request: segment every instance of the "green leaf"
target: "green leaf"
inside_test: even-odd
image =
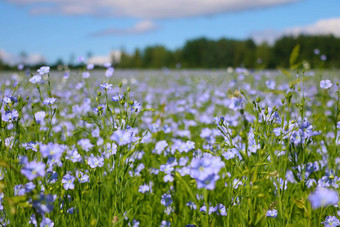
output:
[[[285,75],[285,76],[290,77],[292,76],[290,72],[280,67],[277,68]]]
[[[293,49],[291,53],[289,61],[290,65],[290,68],[293,69],[293,68],[291,67],[296,66],[296,61],[299,55],[300,48],[300,44],[297,44]]]

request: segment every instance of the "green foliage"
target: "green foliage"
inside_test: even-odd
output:
[[[127,68],[160,68],[164,67],[173,68],[179,63],[185,68],[225,68],[230,66],[235,67],[243,67],[260,69],[269,68],[286,68],[295,69],[301,66],[303,62],[307,62],[309,66],[314,68],[323,67],[329,68],[334,67],[340,68],[340,39],[333,36],[307,36],[301,35],[297,37],[283,37],[279,39],[271,46],[266,43],[256,45],[253,40],[236,40],[223,38],[218,40],[212,40],[205,38],[200,38],[187,41],[182,48],[172,51],[160,46],[150,46],[141,51],[137,49],[134,54],[130,55],[124,53],[118,67]],[[320,60],[321,54],[327,56],[327,61]],[[314,55],[314,49],[320,50],[320,55]]]
[[[300,44],[297,44],[293,49],[289,59],[290,67],[290,69],[294,69],[298,68],[300,64],[296,62],[298,61],[297,60],[299,55],[300,48]]]

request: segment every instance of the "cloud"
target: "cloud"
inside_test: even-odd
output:
[[[0,59],[5,63],[9,65],[16,65],[20,63],[22,63],[28,65],[42,64],[46,63],[46,60],[44,56],[40,54],[32,53],[34,54],[29,54],[25,56],[22,56],[6,52],[5,50],[1,50],[0,48]]]
[[[100,55],[92,56],[92,57],[88,59],[88,63],[94,64],[97,65],[104,65],[105,63],[112,62],[112,61],[117,63],[120,62],[121,57],[122,53],[121,51],[116,50],[109,52],[109,55]]]
[[[299,1],[301,0],[218,0],[7,0],[8,2],[20,5],[24,5],[30,8],[32,13],[39,14],[49,14],[54,13],[72,15],[93,15],[123,17],[129,17],[147,19],[172,18],[192,17],[196,16],[209,15],[245,10],[256,8],[273,6],[286,3]]]
[[[302,34],[309,35],[333,35],[340,38],[340,18],[332,18],[330,19],[322,19],[312,24],[305,26],[299,26],[288,28],[282,31],[271,30],[267,30],[257,31],[250,34],[250,37],[253,38],[256,43],[261,43],[265,41],[269,43],[269,44],[273,44],[277,39],[283,36],[297,36]]]
[[[158,26],[151,21],[149,20],[145,20],[137,23],[133,26],[129,28],[125,28],[121,29],[117,28],[111,28],[101,31],[91,34],[93,36],[100,36],[119,35],[131,35],[147,33],[153,31],[158,30],[159,28],[159,26]]]
[[[286,30],[285,32],[288,34],[297,35],[301,34],[316,35],[321,35],[332,34],[335,36],[339,36],[340,38],[340,18],[332,18],[330,19],[322,19],[311,25],[299,27],[294,27]]]

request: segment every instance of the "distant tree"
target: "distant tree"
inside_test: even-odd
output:
[[[74,53],[71,53],[69,59],[69,65],[74,66],[75,64],[76,57]]]
[[[64,65],[64,63],[62,59],[63,58],[58,58],[55,63],[55,64],[53,65],[58,66]]]
[[[93,57],[93,53],[91,51],[87,51],[86,56],[87,61],[88,60]]]
[[[137,68],[141,68],[142,66],[142,60],[143,62],[140,51],[137,47],[137,49],[135,51],[133,56],[131,60],[133,61],[131,62],[133,66]]]
[[[0,55],[0,71],[4,70],[4,63]]]
[[[20,57],[20,62],[24,64],[27,64],[28,55],[25,51],[21,51],[19,55]]]
[[[265,42],[256,47],[256,68],[264,69],[270,67],[275,67],[272,65],[270,65],[271,55],[271,47],[267,44],[269,43]]]
[[[123,52],[122,58],[118,66],[124,68],[154,68],[169,67],[174,68],[180,66],[186,68],[225,68],[229,66],[237,67],[242,66],[249,68],[275,68],[279,67],[288,68],[290,65],[289,61],[292,50],[298,44],[300,44],[299,55],[295,62],[307,62],[313,67],[336,67],[340,68],[340,39],[333,36],[307,36],[301,35],[297,37],[288,36],[278,39],[272,47],[266,43],[256,45],[253,40],[249,39],[245,40],[236,40],[223,38],[218,40],[211,40],[204,37],[187,41],[182,48],[171,51],[162,45],[148,46],[142,50],[136,49],[132,56]],[[321,60],[321,55],[325,55],[327,59],[326,61]],[[320,54],[314,54],[314,49],[319,49]]]

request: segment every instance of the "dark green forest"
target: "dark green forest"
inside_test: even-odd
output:
[[[183,68],[225,68],[230,66],[234,67],[259,68],[275,68],[280,67],[287,68],[291,65],[289,61],[292,51],[295,46],[299,45],[299,56],[297,61],[303,63],[308,63],[311,68],[340,68],[340,38],[332,36],[301,36],[295,37],[283,37],[279,39],[272,45],[265,43],[258,45],[251,39],[243,40],[226,39],[212,40],[205,38],[200,38],[187,41],[182,48],[175,50],[170,50],[165,47],[160,45],[150,46],[141,50],[137,48],[133,54],[123,53],[121,60],[117,67],[122,68],[160,68],[164,67],[173,68],[181,66]],[[320,53],[314,54],[315,48]],[[326,56],[326,60],[320,60]]]
[[[213,40],[205,38],[200,38],[187,41],[184,46],[175,50],[171,50],[161,45],[149,46],[143,49],[136,49],[131,55],[123,51],[120,62],[113,62],[116,68],[158,69],[163,68],[191,68],[195,69],[208,68],[244,67],[255,69],[263,69],[288,68],[292,65],[289,60],[294,47],[299,47],[297,59],[294,61],[299,63],[299,68],[303,64],[311,68],[340,68],[340,38],[331,35],[323,36],[309,36],[301,35],[297,37],[286,36],[279,39],[272,45],[264,43],[258,45],[251,39],[243,40],[239,40],[223,38],[218,40]],[[14,69],[17,67],[5,65],[0,58],[0,70],[9,70]],[[54,68],[63,63],[60,60],[50,67]],[[83,66],[69,64],[70,68],[80,68]]]

